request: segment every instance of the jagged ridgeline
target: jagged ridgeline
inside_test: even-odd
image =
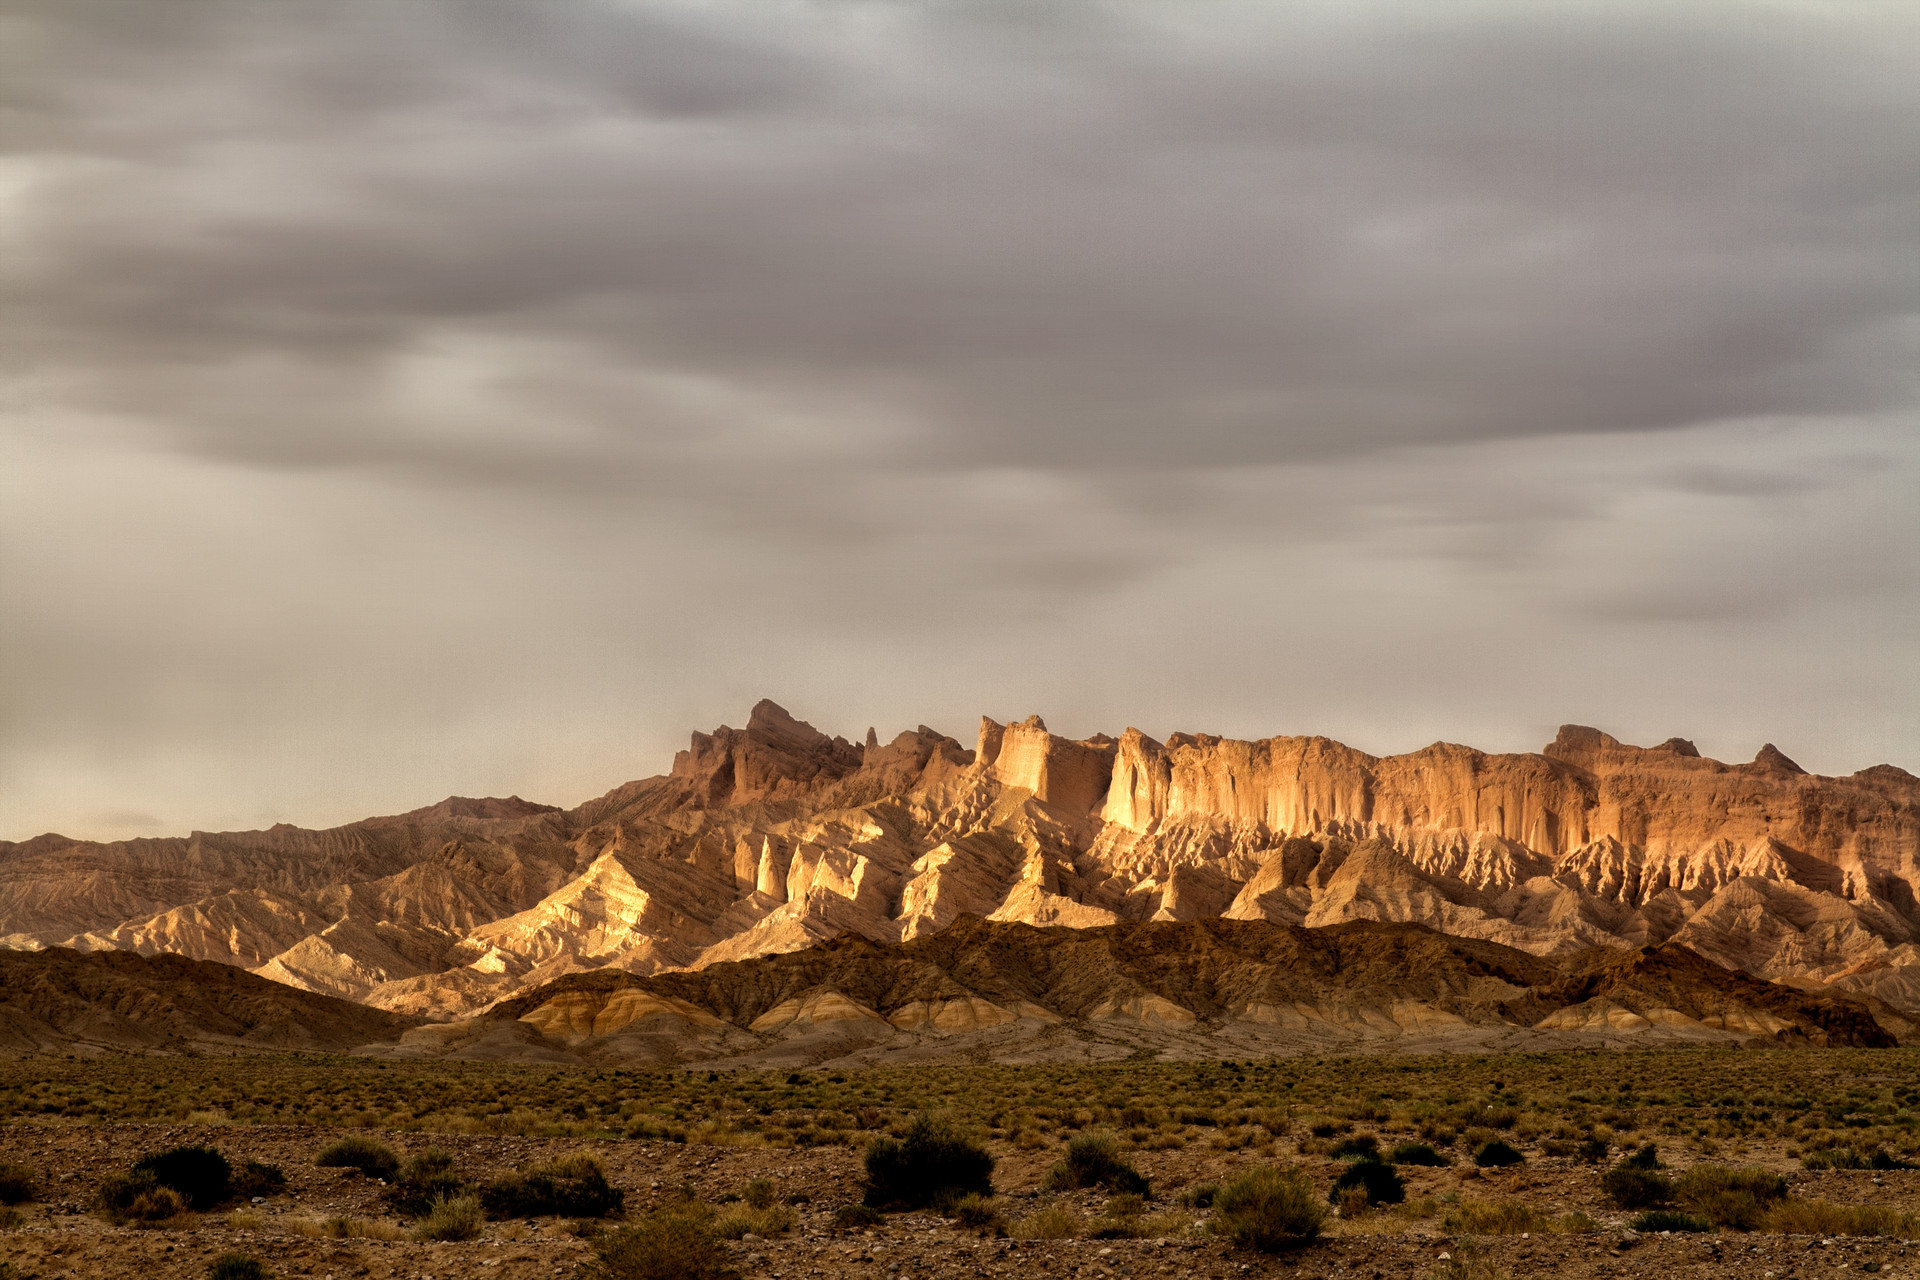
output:
[[[1036,717],[1009,726],[985,720],[972,748],[924,725],[884,743],[828,737],[763,701],[743,728],[696,735],[666,775],[634,782],[570,811],[524,801],[450,799],[430,808],[318,832],[294,828],[97,844],[52,835],[0,846],[0,940],[12,947],[167,952],[238,966],[280,983],[409,1015],[464,1018],[568,975],[600,970],[648,976],[799,950],[844,935],[890,946],[927,938],[961,918],[1079,927],[1220,919],[1322,927],[1349,921],[1409,922],[1542,958],[1670,943],[1759,977],[1880,999],[1884,1016],[1919,1006],[1920,779],[1887,765],[1838,779],[1808,775],[1770,745],[1747,765],[1706,760],[1682,739],[1643,750],[1591,729],[1567,727],[1541,754],[1495,755],[1447,744],[1381,759],[1317,736],[1238,741],[1200,735],[1059,738]],[[1649,1019],[1621,1004],[1615,1030]]]

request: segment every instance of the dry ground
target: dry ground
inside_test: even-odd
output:
[[[844,1078],[615,1077],[596,1071],[459,1076],[469,1094],[491,1079],[505,1133],[447,1132],[354,1116],[404,1156],[438,1145],[475,1181],[580,1150],[599,1157],[636,1218],[687,1189],[713,1203],[764,1177],[797,1203],[791,1231],[728,1246],[747,1280],[811,1280],[848,1275],[877,1280],[1147,1280],[1151,1277],[1646,1277],[1771,1276],[1776,1280],[1871,1273],[1920,1276],[1920,1244],[1892,1238],[1816,1238],[1766,1234],[1638,1235],[1600,1193],[1597,1168],[1544,1150],[1555,1134],[1605,1134],[1619,1147],[1653,1139],[1676,1170],[1709,1159],[1787,1174],[1794,1196],[1920,1213],[1920,1171],[1805,1170],[1799,1154],[1869,1137],[1905,1154],[1914,1060],[1900,1051],[1851,1054],[1590,1055],[1435,1062],[1293,1064],[1282,1081],[1261,1065],[1123,1064],[1062,1074],[1039,1068],[953,1069],[938,1089],[921,1078],[850,1073]],[[40,1192],[0,1236],[0,1255],[19,1276],[201,1280],[212,1257],[238,1251],[261,1258],[277,1277],[572,1279],[593,1257],[591,1246],[556,1219],[488,1224],[476,1241],[316,1237],[316,1223],[342,1216],[402,1238],[406,1224],[383,1206],[379,1183],[311,1162],[343,1130],[339,1124],[134,1122],[90,1116],[147,1106],[154,1095],[188,1107],[223,1092],[227,1114],[250,1105],[247,1079],[312,1089],[311,1109],[334,1110],[339,1099],[320,1097],[325,1063],[141,1059],[112,1063],[12,1062],[0,1074],[0,1161],[35,1168]],[[1051,1197],[1038,1185],[1075,1129],[1106,1126],[1119,1134],[1165,1210],[1193,1228],[1155,1239],[1016,1240],[964,1231],[933,1215],[897,1214],[870,1232],[833,1229],[833,1211],[860,1198],[860,1147],[875,1125],[896,1127],[924,1100],[973,1117],[1000,1161],[994,1176],[1009,1222],[1057,1200],[1091,1220],[1105,1203],[1098,1192]],[[1471,1119],[1489,1121],[1527,1153],[1527,1164],[1500,1174],[1472,1170],[1459,1134],[1446,1169],[1405,1168],[1409,1208],[1330,1223],[1327,1240],[1288,1259],[1238,1253],[1204,1232],[1205,1211],[1177,1209],[1180,1192],[1258,1164],[1300,1165],[1324,1192],[1343,1165],[1322,1153],[1332,1138],[1372,1131],[1386,1145],[1427,1132],[1441,1138]],[[98,1183],[144,1154],[183,1143],[282,1166],[290,1180],[283,1196],[159,1228],[112,1227],[90,1211]],[[1447,1216],[1471,1200],[1518,1201],[1545,1215],[1589,1214],[1596,1229],[1574,1234],[1450,1235]],[[821,1112],[833,1090],[885,1099],[850,1128],[816,1113],[807,1127],[741,1128],[738,1117],[767,1117],[752,1100],[780,1095]],[[578,1120],[576,1101],[626,1090],[649,1105],[622,1118],[627,1132],[684,1123],[674,1135],[619,1137]],[[1765,1078],[1782,1082],[1766,1105],[1733,1106],[1725,1091]],[[395,1075],[390,1065],[378,1079],[395,1096],[447,1077]],[[1642,1082],[1631,1106],[1620,1104],[1616,1074]],[[361,1088],[353,1067],[341,1066],[343,1091]],[[1596,1072],[1609,1078],[1604,1120]]]

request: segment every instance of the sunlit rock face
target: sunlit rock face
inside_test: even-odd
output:
[[[1352,921],[1408,922],[1549,957],[1593,946],[1681,943],[1713,961],[1764,977],[1871,993],[1909,1010],[1920,1005],[1920,779],[1887,765],[1839,779],[1809,775],[1771,745],[1740,766],[1704,759],[1683,739],[1644,749],[1571,725],[1539,754],[1494,755],[1447,743],[1384,759],[1311,735],[1239,741],[1196,733],[1064,739],[1039,720],[981,721],[972,749],[928,726],[859,744],[821,733],[763,700],[742,728],[695,734],[668,774],[630,783],[571,811],[510,799],[463,800],[325,831],[288,828],[94,845],[51,836],[0,846],[0,943],[176,953],[240,966],[289,985],[433,1018],[467,1014],[572,972],[664,973],[794,951],[846,934],[892,943],[932,936],[961,918],[1083,928],[1137,921],[1254,920],[1313,927]],[[904,1017],[931,1025],[1000,1016],[977,1006],[928,1004]],[[1119,1001],[1111,1018],[1176,1017]]]

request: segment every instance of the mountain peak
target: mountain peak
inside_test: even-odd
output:
[[[1804,775],[1807,771],[1783,753],[1773,743],[1765,743],[1756,755],[1753,764],[1767,770],[1800,775]]]

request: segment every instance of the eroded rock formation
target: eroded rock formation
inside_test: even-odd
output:
[[[990,923],[968,915],[937,934],[895,946],[848,935],[806,951],[647,977],[611,971],[572,975],[500,1004],[483,1017],[422,1027],[370,1052],[409,1056],[764,1066],[855,1064],[893,1058],[965,1057],[1018,1061],[1098,1059],[1148,1052],[1177,1057],[1229,1057],[1384,1048],[1405,1052],[1470,1049],[1520,1051],[1660,1044],[1888,1046],[1912,1024],[1891,1014],[1884,1026],[1862,1002],[1798,991],[1720,968],[1678,944],[1638,950],[1597,948],[1550,960],[1488,942],[1446,937],[1414,925],[1357,921],[1321,929],[1222,919],[1122,924],[1079,930]]]
[[[1596,730],[1569,726],[1539,754],[1492,755],[1448,743],[1382,758],[1316,736],[1239,741],[1198,734],[1063,739],[1036,717],[1009,724],[983,719],[973,750],[926,726],[860,745],[825,734],[762,701],[742,728],[696,735],[668,774],[627,784],[568,812],[515,799],[463,800],[321,832],[291,828],[92,845],[51,836],[0,846],[0,943],[177,953],[244,967],[283,983],[428,1017],[464,1015],[571,973],[602,969],[648,975],[798,950],[847,933],[889,944],[931,936],[962,917],[1073,927],[1222,918],[1315,927],[1357,920],[1408,922],[1545,956],[1676,942],[1717,963],[1767,978],[1852,990],[1920,1008],[1920,779],[1887,765],[1839,779],[1809,775],[1771,745],[1741,766],[1705,759],[1685,740],[1634,748]],[[927,1004],[921,1019],[997,1016]]]

